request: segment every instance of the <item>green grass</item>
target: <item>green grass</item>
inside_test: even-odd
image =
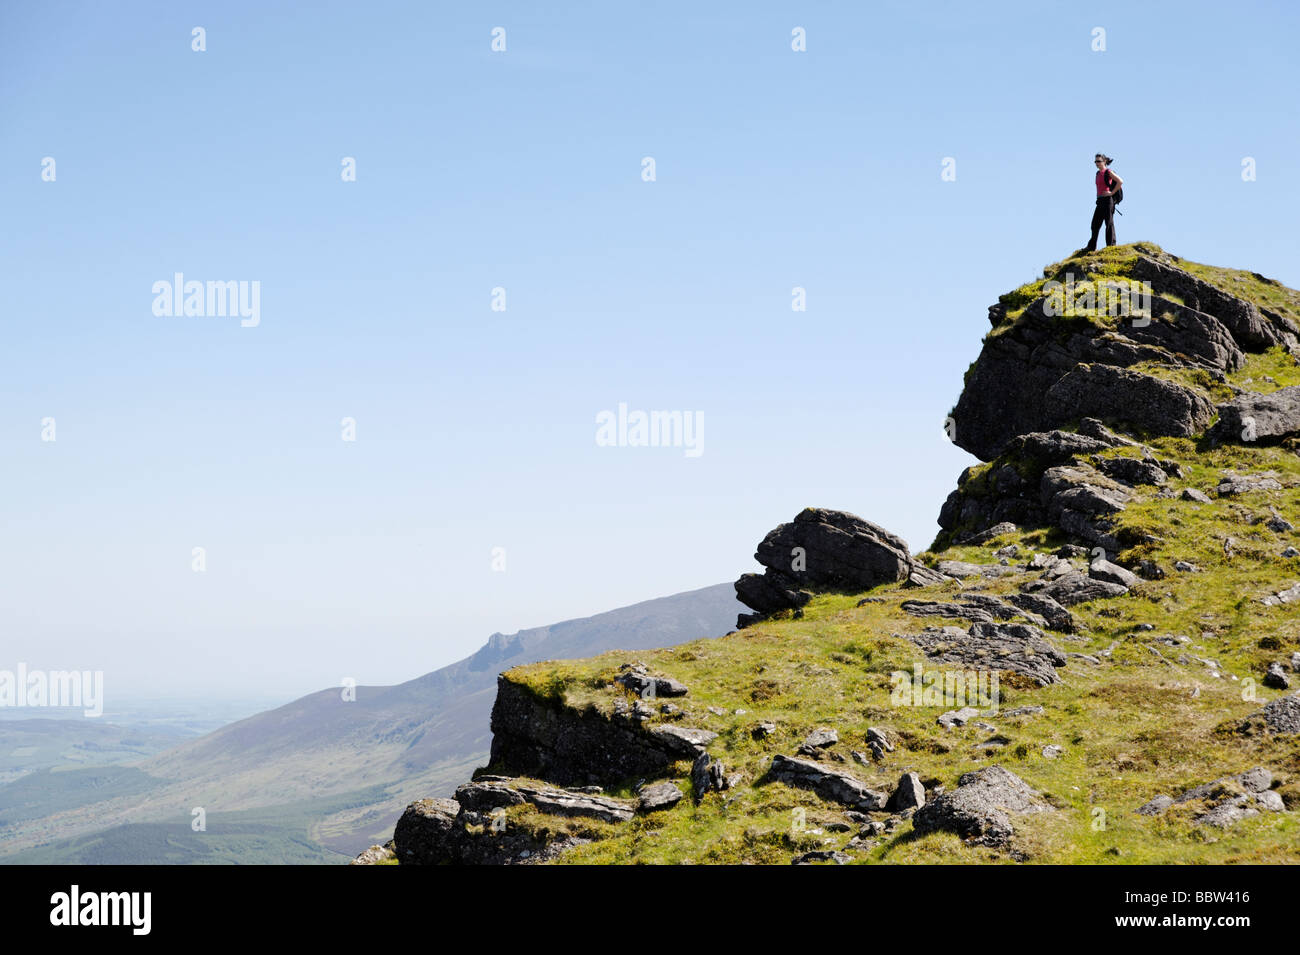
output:
[[[842,767],[877,788],[891,789],[905,770],[952,788],[959,774],[996,761],[1044,793],[1056,811],[1018,819],[1016,848],[1035,863],[1300,862],[1300,739],[1242,737],[1222,729],[1280,694],[1257,685],[1254,699],[1243,698],[1246,677],[1258,680],[1266,663],[1300,648],[1300,607],[1264,607],[1257,598],[1300,580],[1300,561],[1277,556],[1295,535],[1277,535],[1256,521],[1273,505],[1285,516],[1300,517],[1300,460],[1280,448],[1230,447],[1201,452],[1187,439],[1160,439],[1150,442],[1158,457],[1183,463],[1187,479],[1170,483],[1212,491],[1224,469],[1277,471],[1285,489],[1199,503],[1157,497],[1155,488],[1143,488],[1118,519],[1133,539],[1149,534],[1157,538],[1120,556],[1156,559],[1170,574],[1165,580],[1142,582],[1126,597],[1072,607],[1081,631],[1051,638],[1065,650],[1096,655],[1114,646],[1102,667],[1072,659],[1060,684],[1040,689],[1003,678],[1001,710],[1036,703],[1047,711],[1032,718],[987,717],[1010,742],[992,754],[974,748],[992,734],[970,725],[949,731],[934,724],[943,707],[892,706],[890,671],[908,671],[920,656],[911,643],[893,635],[923,626],[897,607],[904,599],[953,597],[964,587],[955,581],[919,592],[891,584],[861,595],[819,595],[798,619],[767,621],[724,638],[634,655],[651,667],[688,684],[683,723],[719,733],[709,752],[746,776],[739,788],[600,831],[599,838],[560,857],[569,863],[786,863],[799,851],[841,847],[853,834],[824,828],[845,821],[840,808],[806,792],[763,779],[772,754],[792,754],[807,733],[822,726],[838,730]],[[1156,793],[1171,793],[1260,764],[1270,767],[1292,812],[1247,818],[1226,832],[1195,826],[1186,807],[1149,819],[1133,812]],[[615,699],[632,697],[612,680],[631,654],[613,653],[586,660],[541,663],[508,671],[507,677],[569,707],[612,712]],[[968,848],[948,833],[917,837],[907,823],[853,859],[873,863],[1012,861],[1007,851]],[[1053,543],[1056,535],[1039,528],[979,546],[955,547],[922,556],[992,563],[991,550],[1014,540],[1026,555]],[[880,766],[862,767],[850,758],[871,725],[897,733],[902,743]],[[1026,576],[978,583],[983,593],[1011,592]],[[749,731],[760,720],[777,724],[774,736],[756,742]],[[1152,642],[1160,635],[1187,635],[1192,642],[1179,649]],[[681,762],[671,777],[689,794],[689,766]],[[1224,668],[1218,680],[1192,656],[1213,658]],[[1179,558],[1200,565],[1202,573],[1174,573]],[[1049,743],[1066,748],[1058,760],[1041,756]],[[792,812],[802,809],[807,826],[794,827]],[[1139,622],[1155,625],[1152,633],[1134,633]],[[631,796],[629,780],[611,792]],[[856,606],[868,594],[884,601]]]

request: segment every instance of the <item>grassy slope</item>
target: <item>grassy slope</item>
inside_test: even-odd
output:
[[[1283,448],[1237,447],[1203,450],[1183,438],[1150,441],[1158,457],[1182,462],[1187,475],[1169,486],[1212,491],[1224,469],[1276,471],[1285,489],[1197,503],[1156,497],[1154,488],[1143,488],[1119,519],[1137,541],[1146,532],[1161,538],[1119,556],[1153,558],[1170,573],[1165,580],[1143,582],[1126,597],[1072,607],[1080,632],[1050,637],[1065,650],[1095,655],[1115,645],[1099,666],[1072,657],[1061,684],[1046,688],[1002,686],[1001,709],[1041,703],[1046,713],[1029,718],[987,717],[1008,743],[992,752],[975,748],[995,734],[970,726],[947,731],[934,723],[945,707],[891,706],[889,672],[908,671],[919,656],[912,644],[893,635],[924,626],[897,608],[906,598],[943,599],[966,586],[955,582],[917,592],[892,584],[870,592],[884,602],[856,605],[864,594],[820,596],[806,608],[803,618],[769,621],[723,638],[659,651],[536,664],[506,674],[544,697],[607,712],[624,690],[612,683],[619,664],[634,658],[689,685],[684,722],[720,733],[710,752],[747,776],[740,788],[615,827],[566,823],[513,809],[516,824],[574,830],[602,838],[561,857],[572,863],[787,862],[797,850],[841,847],[851,835],[821,828],[845,820],[835,805],[762,777],[773,753],[792,754],[807,733],[823,725],[838,730],[841,755],[860,749],[868,726],[885,726],[901,734],[904,744],[873,769],[848,761],[839,765],[881,789],[892,788],[901,773],[916,770],[926,782],[954,786],[959,774],[997,761],[1046,794],[1059,811],[1017,821],[1019,843],[1035,861],[1061,863],[1300,862],[1300,739],[1242,738],[1223,728],[1281,694],[1246,681],[1258,682],[1266,663],[1300,649],[1300,606],[1264,607],[1257,598],[1300,581],[1300,560],[1278,556],[1300,533],[1276,534],[1257,521],[1270,517],[1269,505],[1300,525],[1300,458]],[[1192,808],[1177,807],[1156,818],[1132,812],[1156,793],[1172,793],[1259,764],[1271,768],[1290,812],[1246,819],[1226,832],[1191,825]],[[965,847],[952,834],[914,835],[909,821],[854,860],[875,863],[1010,861],[1006,852]],[[1282,352],[1252,356],[1231,380],[1260,391],[1300,382],[1300,368]],[[992,562],[993,549],[1017,542],[1023,559],[1065,541],[1040,530],[1003,537],[983,547],[954,547],[922,557]],[[1246,295],[1269,283],[1250,274],[1200,267],[1202,276]],[[1027,575],[975,585],[984,593],[1012,592]],[[756,743],[748,730],[762,719],[777,724],[776,735]],[[1161,635],[1188,635],[1191,643],[1176,649],[1153,641]],[[1218,660],[1221,678],[1197,661],[1177,662],[1181,654]],[[798,806],[806,812],[807,830],[796,832],[791,815]],[[689,794],[689,765],[681,763],[674,779]],[[1200,565],[1201,573],[1175,573],[1175,559]],[[1041,755],[1049,743],[1065,747],[1060,759]],[[1293,298],[1270,292],[1269,304],[1279,309]],[[630,797],[635,780],[610,792]],[[1155,625],[1151,633],[1134,633],[1139,622]],[[1124,246],[1100,256],[1123,260]]]

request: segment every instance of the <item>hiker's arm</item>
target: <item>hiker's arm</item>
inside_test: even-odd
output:
[[[1114,184],[1111,186],[1110,193],[1112,196],[1123,184],[1122,178],[1112,172],[1111,177],[1113,178]]]

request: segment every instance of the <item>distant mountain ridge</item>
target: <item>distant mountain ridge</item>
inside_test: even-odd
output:
[[[70,861],[88,853],[104,863],[103,845],[86,841],[87,834],[128,824],[186,822],[195,806],[212,816],[295,804],[310,824],[310,838],[343,861],[388,830],[413,794],[450,793],[468,770],[486,760],[490,744],[489,717],[499,670],[542,660],[589,656],[612,649],[643,650],[727,633],[740,607],[729,584],[720,584],[508,635],[495,633],[472,656],[396,686],[358,686],[354,702],[344,702],[339,688],[326,689],[237,722],[134,765],[131,794],[98,801],[99,780],[87,785],[80,805],[43,819],[31,816],[45,783],[65,791],[77,781],[75,771],[27,776],[15,790],[0,786],[0,854],[74,837],[86,847],[73,852],[66,843],[42,857],[42,849],[0,861]],[[356,793],[356,804],[339,809],[339,800]],[[152,781],[145,792],[138,792],[141,773]],[[329,815],[312,819],[312,802]],[[196,841],[218,831],[211,825],[208,833],[194,833]],[[382,787],[384,797],[376,799],[374,787]]]

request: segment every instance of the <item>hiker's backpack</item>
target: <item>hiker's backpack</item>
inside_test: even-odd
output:
[[[1113,174],[1107,169],[1106,174],[1107,180],[1107,184],[1113,191],[1113,201],[1116,206],[1123,201],[1123,190],[1122,185],[1118,190],[1114,190],[1113,184],[1114,180]]]

